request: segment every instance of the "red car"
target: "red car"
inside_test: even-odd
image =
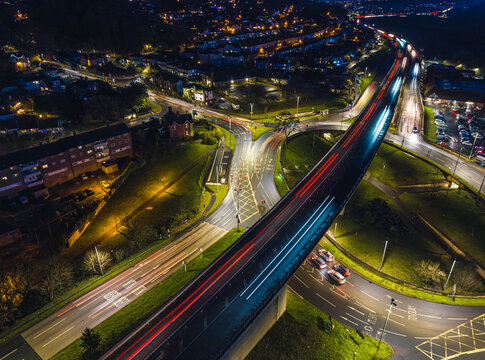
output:
[[[447,145],[446,142],[443,141],[440,141],[436,142],[437,145],[442,146],[446,146]]]

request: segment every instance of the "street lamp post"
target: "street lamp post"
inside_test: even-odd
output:
[[[299,108],[299,104],[300,96],[297,96],[297,112],[296,113],[298,118]]]
[[[474,150],[478,135],[479,135],[478,132],[477,132],[475,136],[475,137],[472,148],[471,147],[470,153],[468,159],[470,161],[473,154],[473,150]]]
[[[380,270],[382,269],[384,261],[387,248],[388,244],[388,240],[385,241],[385,246],[383,252],[380,268]]]
[[[452,175],[450,182],[450,187],[452,183],[452,181],[454,178],[458,163],[462,153],[463,145],[461,145],[459,155],[458,153],[457,158]]]
[[[97,245],[95,245],[95,250],[97,258],[101,273],[101,275],[104,275],[103,270],[102,264],[101,264],[98,251],[97,249]]]
[[[448,276],[443,290],[446,291],[446,288],[450,278],[453,270],[456,263],[456,259],[454,259],[453,263]]]
[[[254,103],[250,103],[250,114],[251,124],[253,121],[253,117],[252,119],[253,113],[253,109]]]
[[[377,352],[378,352],[380,347],[383,336],[385,332],[386,328],[389,318],[392,308],[392,306],[396,306],[398,305],[394,302],[394,298],[392,298],[390,303],[388,311],[384,325],[382,332],[380,336],[379,343],[378,342]]]

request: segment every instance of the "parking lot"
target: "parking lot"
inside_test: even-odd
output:
[[[484,137],[485,120],[480,109],[473,108],[469,106],[455,107],[453,108],[441,106],[432,106],[435,115],[436,133],[436,139],[439,144],[450,148],[455,151],[468,155],[472,152],[472,148],[476,135],[476,139],[474,155],[482,155],[482,148],[485,144]]]

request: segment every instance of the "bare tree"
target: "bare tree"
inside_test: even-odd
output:
[[[50,300],[52,300],[58,295],[60,291],[71,283],[73,274],[72,267],[68,264],[62,262],[57,259],[53,259],[46,265],[46,272],[43,279],[41,283],[41,288],[43,292],[47,295]]]
[[[436,262],[429,260],[422,260],[418,262],[415,270],[418,276],[427,284],[431,286],[435,286],[440,284],[442,279],[446,276],[444,271],[439,268],[440,264]]]
[[[291,134],[297,130],[297,127],[300,121],[296,118],[292,116],[289,112],[285,111],[282,112],[281,111],[277,117],[276,116],[276,121],[279,125],[280,129],[284,131],[285,137],[285,139],[289,139],[288,138]]]
[[[95,250],[91,250],[84,255],[83,262],[83,267],[85,270],[94,274],[101,274],[101,268],[106,269],[110,265],[112,260],[109,252],[102,250],[98,250],[98,256]],[[99,255],[99,261],[97,260]]]

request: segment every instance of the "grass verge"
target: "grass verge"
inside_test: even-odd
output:
[[[282,149],[281,154],[281,163],[285,172],[285,176],[288,187],[292,188],[316,163],[319,160],[329,151],[332,145],[328,142],[313,132],[311,133],[297,136],[292,138],[288,141],[287,146]]]
[[[250,126],[250,129],[252,133],[252,140],[255,141],[262,135],[267,132],[272,130],[272,128],[268,127],[258,126],[254,126],[252,129]]]
[[[256,360],[263,359],[267,360],[294,359],[318,359],[333,360],[352,359],[354,352],[358,352],[358,359],[367,360],[374,360],[387,359],[392,356],[393,350],[388,344],[382,343],[378,354],[376,354],[378,339],[366,336],[362,339],[354,329],[347,327],[332,319],[335,328],[331,328],[329,316],[316,308],[290,291],[287,292],[287,307],[285,312],[276,323],[266,334],[246,358],[246,360]]]
[[[485,229],[485,211],[476,205],[475,201],[471,198],[470,194],[465,191],[453,190],[455,191],[432,193],[406,193],[401,195],[400,198],[407,207],[413,209],[454,242],[463,250],[470,255],[481,264],[485,265],[485,237],[482,230]]]
[[[102,351],[105,352],[123,338],[128,333],[134,329],[155,311],[161,307],[165,303],[222,253],[229,246],[238,239],[242,232],[238,232],[237,229],[233,229],[216,242],[216,243],[206,250],[202,258],[198,257],[187,264],[187,272],[181,269],[146,293],[94,328],[101,335],[102,341]],[[82,350],[80,338],[54,356],[50,359],[57,360],[74,360],[81,359]]]
[[[442,171],[418,158],[404,152],[392,146],[386,144],[382,144],[377,153],[369,168],[369,172],[383,183],[393,186],[399,186],[419,184],[428,184],[445,181]]]
[[[424,107],[424,135],[429,141],[434,142],[435,142],[436,125],[434,121],[434,113],[431,107],[425,106]]]
[[[226,183],[225,185],[218,185],[220,186],[214,185],[206,185],[208,188],[212,190],[216,197],[216,199],[212,207],[206,215],[206,216],[210,214],[217,209],[217,208],[223,200],[227,194],[229,187]]]
[[[281,147],[277,153],[276,164],[274,172],[274,182],[278,192],[282,198],[289,190],[287,185],[283,177],[280,160],[281,152]]]
[[[221,127],[217,126],[223,133],[225,138],[225,143],[226,147],[230,148],[233,152],[235,151],[236,143],[234,135],[227,130]]]
[[[359,86],[360,88],[360,94],[363,94],[366,89],[371,82],[373,78],[372,76],[361,76],[360,78],[361,82]]]

